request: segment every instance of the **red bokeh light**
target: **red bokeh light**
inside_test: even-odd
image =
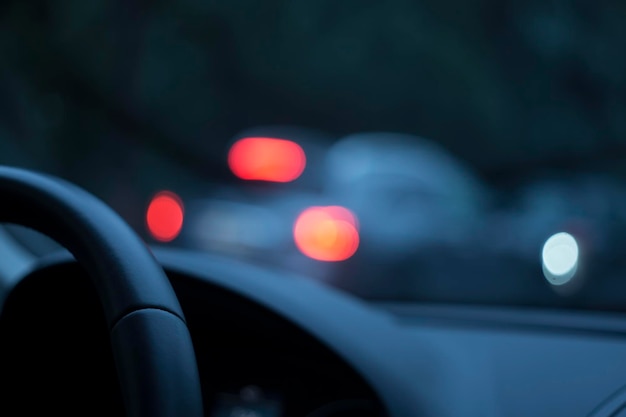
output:
[[[294,240],[296,245],[301,252],[310,258],[322,261],[341,261],[349,259],[358,250],[359,242],[358,223],[353,213],[344,207],[336,206],[310,207],[301,213],[294,224]]]
[[[179,234],[182,228],[184,216],[184,210],[182,200],[174,193],[167,191],[161,191],[153,197],[148,207],[146,214],[146,223],[148,230],[153,238],[162,242],[169,242],[176,238]]]
[[[304,170],[306,165],[306,159],[304,151],[297,143],[288,140],[263,137],[250,137],[238,140],[231,148],[228,157],[228,163],[231,170],[236,176],[242,179],[275,182],[289,182],[298,178]]]

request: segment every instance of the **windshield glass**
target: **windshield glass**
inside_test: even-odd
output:
[[[626,5],[620,2],[405,0],[386,1],[186,1],[168,2],[76,0],[67,2],[15,1],[4,4],[0,34],[0,163],[52,173],[79,184],[111,205],[148,243],[231,257],[304,275],[368,299],[409,300],[603,309],[626,309],[624,241],[626,237],[626,116]]]

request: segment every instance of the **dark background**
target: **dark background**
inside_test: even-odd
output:
[[[148,195],[161,188],[201,187],[209,181],[232,180],[225,163],[226,148],[236,132],[259,125],[276,124],[296,125],[324,130],[334,137],[358,131],[383,130],[411,133],[435,140],[474,169],[489,184],[502,187],[548,172],[602,172],[622,179],[626,173],[626,1],[399,0],[381,1],[361,0],[234,0],[222,1],[72,0],[68,1],[18,0],[2,2],[0,15],[0,163],[35,168],[61,175],[95,192],[128,217],[132,206],[144,205]]]

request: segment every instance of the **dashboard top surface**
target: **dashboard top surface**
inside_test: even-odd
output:
[[[182,251],[154,248],[153,252],[166,270],[176,288],[179,282],[187,281],[209,293],[217,291],[236,295],[242,304],[259,307],[271,313],[272,320],[294,326],[338,357],[373,390],[389,416],[526,416],[531,415],[588,416],[626,383],[626,318],[618,314],[557,311],[502,309],[465,306],[374,303],[364,301],[306,278],[292,276],[226,259]],[[39,266],[39,270],[72,261],[67,255],[50,258]],[[307,356],[307,350],[295,348],[290,354]],[[193,302],[179,293],[183,307]],[[196,304],[196,311],[202,311],[202,304]]]

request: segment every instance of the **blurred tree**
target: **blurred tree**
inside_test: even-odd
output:
[[[460,0],[319,1],[301,0],[164,1],[122,0],[65,1],[27,0],[4,2],[0,11],[0,92],[0,138],[3,163],[29,164],[67,176],[87,186],[107,183],[97,172],[121,169],[125,177],[136,176],[142,154],[160,155],[161,168],[143,186],[148,191],[183,167],[199,178],[228,179],[224,158],[225,146],[236,132],[255,125],[295,124],[319,128],[338,134],[367,130],[403,131],[435,139],[470,164],[488,179],[513,178],[550,169],[603,169],[624,174],[622,161],[626,155],[626,55],[626,4],[615,1],[589,3],[581,0],[526,1]],[[95,173],[85,175],[88,166]]]

